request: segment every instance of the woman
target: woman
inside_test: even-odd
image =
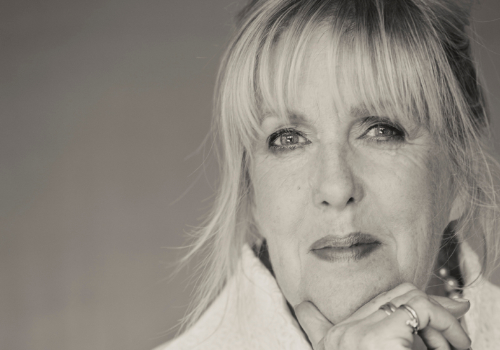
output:
[[[500,291],[485,280],[499,246],[496,225],[498,207],[492,178],[493,166],[483,147],[489,124],[467,37],[468,5],[450,0],[254,0],[240,13],[237,30],[223,60],[218,85],[215,128],[220,137],[223,163],[221,186],[215,206],[189,257],[203,250],[207,254],[197,301],[188,319],[188,331],[162,349],[455,349],[494,349],[500,341]],[[484,241],[484,258],[481,263],[466,241],[475,234]]]

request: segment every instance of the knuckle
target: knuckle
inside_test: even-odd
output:
[[[419,307],[420,306],[425,306],[429,304],[429,299],[427,295],[425,294],[418,294],[420,295],[413,296],[408,303],[409,304],[413,306]]]
[[[338,348],[336,338],[337,340],[337,336],[332,334],[331,332],[328,332],[322,340],[322,344],[325,349],[336,349]]]
[[[420,296],[425,296],[426,294],[420,290],[415,287],[409,291],[408,291],[402,295],[393,299],[393,303],[397,306],[400,306],[401,304],[405,304],[409,302],[414,298]],[[407,284],[410,285],[412,284]]]
[[[346,327],[342,325],[332,327],[327,333],[323,339],[323,342],[327,348],[337,349],[338,343],[339,345],[339,340],[344,332]]]
[[[327,349],[336,349],[340,350],[349,349],[356,349],[358,348],[357,344],[359,343],[360,335],[359,331],[357,326],[351,324],[350,326],[345,325],[332,328],[327,334],[324,339],[324,344]]]

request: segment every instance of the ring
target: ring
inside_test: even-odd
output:
[[[412,329],[412,334],[416,334],[419,330],[419,319],[417,314],[414,309],[407,305],[406,304],[402,304],[399,308],[404,310],[410,315],[411,319],[406,321],[406,325],[408,325],[413,328]]]
[[[397,308],[396,307],[392,302],[388,302],[380,307],[379,309],[385,311],[388,316],[389,314],[389,316],[396,311]]]

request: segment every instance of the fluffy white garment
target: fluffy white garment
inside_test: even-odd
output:
[[[285,299],[272,275],[255,255],[249,246],[244,246],[238,272],[228,283],[223,291],[195,325],[177,338],[155,349],[156,350],[208,350],[245,349],[280,350],[284,349],[303,350],[311,350],[311,347],[289,309]],[[463,292],[463,297],[471,301],[471,308],[462,320],[472,340],[472,349],[477,350],[500,350],[500,288],[481,278]],[[481,269],[477,255],[467,244],[461,244],[460,258],[461,270],[466,284],[477,277]]]

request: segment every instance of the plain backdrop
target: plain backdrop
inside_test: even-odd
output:
[[[185,232],[196,226],[211,205],[217,172],[208,150],[196,151],[208,132],[211,115],[211,98],[218,61],[231,29],[233,15],[242,6],[240,1],[218,0],[96,0],[74,1],[50,0],[2,0],[0,7],[0,348],[12,350],[48,349],[53,350],[147,350],[172,338],[189,300],[189,270],[169,279],[173,264],[180,256],[179,248],[185,241]],[[476,13],[473,25],[481,40],[476,46],[488,88],[495,136],[499,134],[500,90],[500,1],[487,0]],[[499,284],[500,273],[493,280]]]

